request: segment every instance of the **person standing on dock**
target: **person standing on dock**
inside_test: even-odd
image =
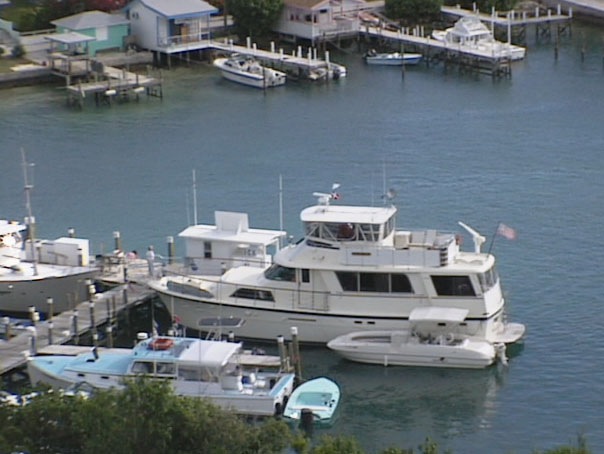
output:
[[[154,248],[151,244],[147,249],[146,257],[148,264],[148,271],[150,276],[154,278],[154,267],[155,255]]]

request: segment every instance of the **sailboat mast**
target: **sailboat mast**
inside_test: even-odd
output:
[[[31,201],[31,191],[34,185],[29,183],[28,172],[28,168],[35,165],[27,162],[24,148],[21,149],[24,180],[25,201],[28,219],[27,218],[28,234],[33,262],[33,267],[34,275],[38,275],[37,262],[38,260],[35,249],[35,240],[34,236],[35,230],[35,221],[32,214]]]

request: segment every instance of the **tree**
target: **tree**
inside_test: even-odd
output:
[[[264,36],[271,32],[274,24],[278,18],[283,7],[283,0],[226,0],[226,7],[232,16],[237,32],[240,37],[255,37]]]
[[[442,0],[386,0],[385,5],[385,12],[388,17],[392,19],[399,20],[408,25],[424,23],[428,23],[439,19],[441,14]]]

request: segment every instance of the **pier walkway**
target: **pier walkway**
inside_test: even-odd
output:
[[[425,62],[429,65],[438,62],[442,62],[446,65],[455,64],[461,69],[488,74],[494,77],[511,77],[511,58],[505,55],[495,54],[484,49],[458,45],[454,45],[422,35],[420,29],[397,31],[393,31],[373,26],[365,26],[361,32],[364,36],[384,41],[390,41],[400,44],[407,51],[411,50],[422,54]]]
[[[276,69],[282,70],[295,75],[301,78],[307,78],[318,72],[325,71],[325,74],[332,74],[331,78],[337,78],[346,75],[346,68],[342,65],[331,62],[329,56],[329,52],[325,51],[325,59],[318,58],[318,53],[316,48],[308,48],[304,54],[302,47],[298,46],[296,50],[290,54],[284,53],[283,49],[276,50],[274,42],[271,41],[270,50],[263,50],[259,49],[247,39],[246,46],[235,45],[232,41],[224,42],[212,41],[210,47],[215,52],[220,52],[230,54],[236,53],[252,57]]]
[[[103,325],[108,324],[107,329],[108,339],[111,339],[112,322],[121,310],[141,304],[155,294],[146,286],[131,283],[127,286],[120,286],[106,292],[96,295],[89,301],[80,303],[75,310],[62,313],[42,322],[36,323],[34,327],[19,330],[14,337],[10,336],[9,340],[0,340],[0,375],[24,366],[30,353],[52,344],[63,344]]]
[[[534,26],[537,38],[541,36],[551,37],[551,33],[552,25],[556,25],[558,36],[570,30],[570,26],[573,14],[571,8],[567,9],[567,14],[563,13],[561,5],[559,3],[555,10],[549,9],[544,13],[538,6],[532,11],[497,11],[493,8],[490,13],[485,13],[478,10],[467,10],[457,6],[441,6],[441,12],[445,15],[452,16],[457,18],[468,17],[477,17],[481,21],[490,25],[493,32],[496,27],[507,29],[507,38],[508,42],[512,42],[512,34],[516,39],[524,40],[528,26]]]

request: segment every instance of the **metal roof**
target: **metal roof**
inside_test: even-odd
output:
[[[78,14],[58,19],[51,22],[55,26],[73,30],[82,30],[101,27],[107,27],[111,26],[129,24],[129,21],[123,15],[110,14],[100,11],[88,11]]]
[[[303,210],[300,217],[303,222],[318,222],[341,223],[351,223],[382,224],[389,220],[396,212],[396,208],[392,207],[369,207],[351,206],[329,205],[316,205]]]
[[[172,0],[168,1],[164,0],[140,0],[141,3],[158,14],[167,18],[171,19],[191,17],[206,15],[218,12],[218,9],[201,0]]]
[[[66,33],[59,33],[46,36],[45,35],[45,39],[62,44],[76,44],[84,42],[97,40],[95,38],[90,36],[75,32],[68,32]]]

